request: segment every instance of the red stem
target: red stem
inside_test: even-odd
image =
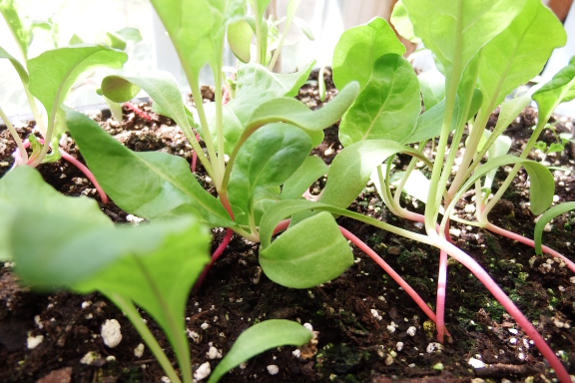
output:
[[[197,155],[196,151],[192,150],[192,156],[191,169],[192,173],[194,173],[196,172],[197,160]],[[197,132],[196,134],[196,139],[199,143],[200,139],[200,136]]]
[[[199,289],[201,286],[208,272],[217,259],[221,256],[228,245],[231,239],[233,234],[233,229],[227,228],[225,237],[224,238],[212,255],[210,262],[204,269],[198,279],[195,285],[195,289]]]
[[[495,225],[488,221],[484,228],[492,232],[517,241],[533,248],[535,248],[534,241],[518,234],[507,230],[502,228]],[[542,245],[542,251],[547,254],[562,259],[570,270],[575,273],[575,263],[565,256],[547,246]]]
[[[130,102],[125,102],[124,105],[125,106],[129,109],[133,111],[133,112],[147,121],[151,123],[152,119],[150,115],[142,110],[137,106]]]

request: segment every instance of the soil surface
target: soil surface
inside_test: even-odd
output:
[[[224,356],[240,333],[259,320],[283,318],[311,324],[318,333],[317,351],[306,360],[291,346],[267,351],[226,375],[221,382],[389,382],[393,381],[424,382],[518,381],[547,382],[555,378],[549,367],[526,335],[472,274],[456,262],[450,262],[447,288],[446,325],[454,340],[441,346],[436,343],[434,327],[416,305],[370,258],[354,248],[355,263],[341,277],[309,290],[288,289],[271,282],[262,273],[257,260],[258,246],[235,235],[225,252],[210,271],[200,290],[191,292],[186,310],[186,324],[194,369],[208,361],[213,369],[220,360],[207,358],[210,347],[216,347]],[[120,311],[98,293],[82,296],[66,292],[38,296],[19,284],[11,263],[0,265],[0,382],[102,382],[161,382],[164,374],[147,347],[139,357],[133,351],[143,341]],[[575,277],[565,266],[547,257],[537,257],[531,248],[473,227],[452,223],[452,240],[479,262],[506,291],[563,360],[570,374],[575,374]],[[439,254],[438,250],[347,219],[338,221],[377,251],[434,309]],[[138,105],[151,116],[151,122],[126,107],[122,124],[113,121],[106,112],[93,116],[103,128],[132,150],[141,151],[157,150],[185,157],[191,162],[191,147],[172,121],[151,112],[150,104]],[[493,223],[532,238],[535,218],[527,208],[529,185],[526,173],[522,171],[490,217]],[[93,187],[76,168],[63,161],[38,167],[46,181],[62,193],[73,196],[86,195],[99,201],[103,211],[115,222],[133,222],[133,218],[111,202],[103,206]],[[564,152],[546,155],[534,150],[531,157],[552,166],[556,182],[555,202],[575,201],[575,160],[570,146]],[[384,207],[373,186],[369,184],[350,208],[413,231],[423,232],[421,225],[396,218]],[[544,236],[544,243],[575,260],[574,242],[575,214],[557,217]],[[537,119],[536,111],[528,107],[505,132],[513,139],[512,151],[518,155]],[[325,141],[313,152],[329,163],[341,149],[337,136],[337,125],[326,130]],[[102,324],[110,318],[120,322],[123,339],[115,349],[107,348],[100,335]],[[14,145],[6,129],[0,129],[0,177],[11,168]],[[311,108],[322,107],[318,98],[317,71],[300,91],[299,98]],[[164,335],[149,316],[142,314],[171,360],[175,360]],[[471,221],[471,194],[457,206],[460,217]],[[423,204],[405,197],[401,204],[422,214]],[[559,119],[556,128],[559,132],[572,130],[573,123]],[[66,143],[67,152],[81,159],[71,138]],[[214,230],[213,250],[220,243],[225,231]],[[44,337],[36,348],[27,348],[27,338]],[[407,165],[410,158],[399,156],[394,163],[398,170]],[[540,140],[555,143],[555,134],[548,129]],[[336,93],[329,76],[326,102]],[[318,194],[326,180],[320,178],[311,191]],[[34,124],[17,128],[24,139]],[[90,365],[81,362],[92,351],[97,357]],[[200,166],[196,176],[210,188]],[[500,169],[495,184],[502,182],[507,169]],[[280,372],[272,376],[267,369],[274,364]],[[213,90],[203,88],[206,99],[213,98]],[[486,367],[476,368],[468,362],[474,359]],[[495,126],[497,110],[489,124]]]

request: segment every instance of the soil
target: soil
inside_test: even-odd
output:
[[[257,321],[273,318],[283,318],[311,324],[318,333],[317,352],[309,359],[297,358],[294,346],[273,349],[250,360],[224,377],[221,382],[364,382],[379,383],[395,381],[422,382],[519,381],[547,382],[555,378],[545,361],[520,328],[470,272],[455,262],[450,262],[447,291],[446,325],[454,340],[439,347],[435,342],[434,328],[415,304],[380,268],[361,252],[354,248],[355,263],[342,275],[329,283],[307,290],[288,289],[269,281],[258,266],[256,245],[235,235],[226,251],[210,271],[201,289],[190,294],[186,311],[186,328],[200,335],[189,342],[194,369],[209,360],[212,370],[219,362],[205,356],[212,345],[225,355],[240,333]],[[86,296],[63,292],[46,295],[35,294],[19,284],[10,262],[0,266],[0,382],[60,382],[161,382],[164,374],[147,347],[140,358],[133,352],[142,340],[121,312],[97,292]],[[569,372],[575,375],[575,278],[566,268],[547,257],[536,257],[533,249],[478,229],[453,223],[453,240],[485,267],[528,317],[563,360]],[[340,223],[372,247],[434,308],[439,251],[347,219],[339,219]],[[106,111],[93,116],[103,128],[131,149],[138,151],[157,150],[183,156],[191,162],[191,147],[172,121],[151,112],[150,105],[142,103],[138,106],[153,116],[150,122],[127,108],[121,124],[114,122]],[[128,222],[131,217],[112,202],[103,205],[93,187],[76,168],[64,161],[38,167],[46,181],[62,193],[73,196],[86,195],[99,201],[103,211],[115,222]],[[528,209],[528,182],[526,173],[522,172],[489,218],[496,224],[532,238],[535,218]],[[572,148],[546,156],[534,151],[531,156],[552,166],[556,181],[556,202],[575,201],[575,163]],[[405,228],[422,232],[421,225],[396,218],[383,206],[372,185],[368,185],[350,208]],[[554,221],[550,232],[544,234],[545,243],[574,260],[575,216],[567,214]],[[537,118],[536,110],[527,108],[505,132],[513,139],[513,151],[518,154]],[[117,319],[121,325],[123,339],[115,349],[105,347],[99,332],[106,319]],[[337,125],[326,130],[325,141],[313,152],[329,163],[341,148],[337,136]],[[0,177],[11,167],[14,145],[6,129],[0,129]],[[320,107],[316,71],[297,96],[312,108]],[[175,359],[163,334],[144,312],[144,317],[171,360]],[[34,349],[27,348],[27,338],[42,335],[44,340]],[[423,213],[423,204],[405,198],[402,204]],[[557,131],[570,131],[574,125],[569,120],[558,120]],[[82,364],[81,359],[90,351],[99,354],[91,365]],[[65,147],[69,153],[81,159],[72,140],[68,139]],[[458,207],[461,218],[472,219],[465,209],[469,196]],[[469,363],[470,357],[482,361],[487,367],[474,369]],[[224,236],[223,230],[214,230],[213,249]],[[327,102],[336,92],[327,75]],[[32,123],[17,129],[23,138],[30,134]],[[399,156],[394,164],[398,168],[405,166],[410,158]],[[549,129],[541,139],[551,143],[556,138]],[[320,178],[311,192],[318,193],[326,180]],[[272,376],[266,368],[275,364],[280,371]],[[204,87],[205,98],[213,98],[213,90]],[[502,182],[506,170],[499,170],[496,182]],[[196,176],[206,183],[201,167]],[[489,123],[495,126],[497,110]]]

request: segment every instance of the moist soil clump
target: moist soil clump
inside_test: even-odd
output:
[[[224,356],[240,333],[256,322],[277,317],[311,324],[318,333],[318,345],[302,352],[293,347],[282,347],[265,352],[230,372],[221,382],[408,382],[470,382],[474,379],[545,382],[554,377],[535,346],[476,278],[456,261],[449,264],[445,321],[453,343],[436,344],[434,326],[406,293],[369,258],[354,247],[355,264],[337,279],[309,290],[287,289],[268,280],[257,263],[258,246],[235,235],[224,253],[210,271],[200,290],[191,292],[185,314],[193,368],[209,361],[213,370],[220,359],[208,359],[207,352],[213,346]],[[147,347],[139,358],[134,351],[142,341],[123,313],[98,293],[82,296],[69,293],[37,294],[20,284],[10,262],[0,266],[0,382],[161,382],[164,374]],[[482,265],[528,317],[561,358],[571,374],[575,374],[575,279],[565,266],[546,256],[538,258],[533,249],[472,227],[452,223],[452,239]],[[434,309],[435,303],[439,250],[348,219],[339,219],[339,223],[375,249]],[[135,151],[162,151],[192,160],[192,148],[172,120],[152,113],[149,103],[137,105],[151,116],[151,121],[125,107],[123,121],[117,124],[106,111],[90,116],[124,145]],[[138,220],[112,203],[102,204],[94,188],[80,171],[63,161],[37,167],[46,181],[65,195],[94,197],[112,221],[129,223]],[[532,238],[535,218],[528,209],[528,175],[522,171],[490,217],[494,224]],[[533,151],[532,158],[554,167],[556,203],[575,200],[573,151],[569,146],[564,152],[546,155]],[[384,207],[373,186],[369,184],[349,208],[401,227],[423,233],[422,225],[397,218]],[[573,260],[575,215],[567,214],[556,219],[544,236],[544,242]],[[504,133],[513,138],[513,153],[519,154],[537,117],[536,109],[527,108]],[[337,124],[325,131],[325,141],[312,152],[329,164],[342,147],[337,139]],[[109,318],[120,322],[123,339],[113,350],[105,346],[100,335],[101,325]],[[5,128],[0,130],[0,177],[12,166],[15,146]],[[313,109],[320,107],[316,70],[297,97]],[[141,313],[171,360],[176,359],[163,333],[146,313]],[[471,220],[473,215],[465,206],[472,203],[470,194],[457,205],[459,217]],[[199,163],[196,176],[206,189],[216,192]],[[424,205],[403,195],[402,204],[422,214]],[[571,131],[573,122],[560,118],[555,126],[558,131]],[[72,140],[66,139],[65,150],[83,161]],[[337,93],[328,73],[326,103]],[[322,177],[311,187],[311,194],[318,194],[327,181]],[[225,234],[216,228],[211,249],[215,249]],[[410,158],[400,156],[394,161],[397,170],[407,165]],[[17,129],[23,139],[31,133],[32,123]],[[27,348],[27,340],[42,336],[42,342],[34,348]],[[555,134],[547,130],[540,140],[555,143]],[[506,177],[506,169],[498,170],[495,186]],[[96,358],[91,364],[83,364],[83,358],[91,352]],[[203,97],[213,99],[213,89],[203,88]],[[267,369],[274,364],[280,371],[272,376]],[[497,110],[489,121],[493,127],[497,119]]]

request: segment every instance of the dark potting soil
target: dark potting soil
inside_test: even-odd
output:
[[[208,360],[213,370],[220,359],[208,359],[207,353],[212,346],[225,355],[241,332],[258,321],[274,318],[283,318],[312,324],[318,335],[317,350],[311,358],[303,359],[292,346],[273,349],[250,360],[224,377],[221,382],[366,382],[379,383],[395,381],[432,382],[468,382],[477,379],[544,382],[554,378],[546,363],[529,339],[475,277],[457,262],[450,262],[447,288],[446,323],[454,341],[441,347],[436,344],[434,327],[406,293],[368,257],[354,248],[355,263],[341,276],[329,283],[307,290],[288,289],[271,282],[262,273],[257,260],[258,246],[235,235],[230,244],[208,275],[200,290],[191,292],[185,314],[194,369]],[[140,358],[133,351],[143,341],[123,314],[97,292],[86,296],[63,292],[48,295],[34,294],[19,284],[11,263],[6,263],[0,270],[0,382],[106,382],[160,382],[164,374],[147,347]],[[575,277],[564,267],[547,257],[536,257],[533,249],[478,229],[453,223],[452,239],[483,266],[536,326],[555,352],[560,354],[571,374],[575,374],[575,330],[571,327],[575,319]],[[347,219],[339,219],[340,223],[373,248],[434,308],[438,265],[438,250]],[[149,104],[140,104],[153,117],[150,122],[126,108],[123,123],[117,124],[105,113],[93,116],[103,128],[131,149],[138,151],[157,150],[183,156],[191,162],[191,147],[171,120],[151,113]],[[528,209],[528,178],[522,171],[490,217],[495,224],[532,238],[535,218]],[[103,211],[115,222],[128,222],[132,218],[111,202],[103,206],[93,187],[77,169],[64,161],[38,167],[47,182],[63,193],[71,196],[86,195],[99,201]],[[575,201],[575,164],[571,147],[562,152],[544,157],[533,151],[533,158],[554,166],[557,202]],[[396,218],[383,206],[372,185],[368,185],[350,208],[410,230],[423,232],[421,225]],[[557,218],[544,238],[545,243],[574,260],[575,214]],[[513,151],[518,154],[537,118],[535,109],[527,108],[505,132],[513,138]],[[326,130],[324,142],[312,152],[329,163],[341,149],[335,126]],[[113,349],[105,347],[99,332],[106,319],[117,319],[121,325],[123,340]],[[15,145],[4,128],[0,133],[0,177],[10,168]],[[316,72],[300,91],[299,98],[312,108],[320,107]],[[150,317],[142,313],[148,324],[171,360],[176,360],[166,339]],[[457,206],[460,218],[472,219],[472,212],[464,206],[472,201],[470,194]],[[402,204],[422,214],[424,205],[404,197]],[[33,349],[27,349],[27,338],[43,335],[43,342]],[[89,366],[80,360],[89,352],[97,353],[96,360]],[[214,230],[213,249],[221,242],[225,231]],[[559,120],[557,130],[572,130],[572,122]],[[65,146],[69,153],[81,159],[70,138]],[[328,100],[336,93],[331,78],[327,76]],[[483,362],[487,367],[474,369],[469,363],[470,357]],[[401,156],[394,161],[397,168],[405,166],[410,158]],[[197,175],[202,184],[211,189],[200,166]],[[317,194],[326,181],[320,178],[311,190]],[[507,170],[500,168],[495,184],[503,182]],[[556,137],[547,130],[541,139],[551,143]],[[30,134],[30,124],[17,130],[24,137]],[[213,90],[204,87],[204,97],[213,98]],[[276,365],[280,371],[272,376],[267,368]],[[497,111],[490,122],[493,126],[497,118]]]

